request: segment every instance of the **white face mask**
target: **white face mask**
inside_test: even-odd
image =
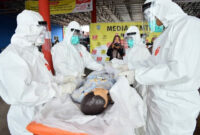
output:
[[[43,31],[42,29],[42,31],[38,37],[37,38],[35,42],[35,46],[40,46],[44,44],[45,43],[45,39],[48,33],[47,32],[45,27]]]
[[[39,35],[35,42],[35,46],[40,46],[44,44],[45,42],[45,34],[40,34],[42,35]]]

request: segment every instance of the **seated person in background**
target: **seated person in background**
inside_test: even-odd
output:
[[[123,57],[125,54],[125,50],[123,46],[121,44],[121,40],[119,35],[115,35],[113,41],[107,51],[107,54],[110,58],[110,60],[114,59],[112,58],[123,59]]]

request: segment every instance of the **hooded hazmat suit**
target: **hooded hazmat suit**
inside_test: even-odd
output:
[[[155,2],[154,6],[152,7],[154,12],[152,14],[158,18],[162,22],[165,27],[165,31],[154,41],[153,52],[150,60],[149,58],[144,67],[135,70],[135,79],[141,84],[146,85],[150,85],[147,95],[147,106],[148,110],[147,119],[147,131],[146,135],[192,135],[196,125],[196,119],[199,113],[200,109],[200,98],[199,94],[197,90],[200,85],[200,74],[199,70],[200,64],[200,54],[199,52],[200,48],[199,41],[200,37],[199,33],[200,27],[200,21],[198,18],[190,16],[184,13],[182,9],[175,3],[170,0],[148,0],[144,3]]]
[[[31,121],[38,107],[52,99],[56,95],[58,87],[56,83],[54,83],[53,78],[51,72],[47,70],[48,63],[44,58],[43,54],[39,52],[37,47],[35,46],[40,37],[39,35],[45,31],[44,26],[39,26],[39,22],[43,20],[42,16],[38,13],[33,11],[25,10],[17,16],[17,27],[14,34],[11,39],[11,43],[0,55],[0,95],[6,103],[11,105],[7,117],[8,125],[11,135],[32,135],[26,129],[26,127]]]
[[[144,45],[140,36],[140,32],[138,28],[135,26],[130,26],[126,33],[125,34],[124,38],[128,44],[128,40],[131,39],[133,43],[132,46],[127,49],[126,48],[126,53],[122,60],[117,59],[115,58],[111,60],[112,64],[112,66],[120,70],[119,72],[123,72],[129,69],[129,70],[133,70],[142,66],[143,66],[142,61],[143,61],[149,58],[151,55],[147,48],[145,44]]]
[[[126,56],[124,56],[124,62],[128,64],[128,68],[129,70],[133,70],[139,68],[143,66],[143,61],[147,60],[151,55],[148,49],[147,50],[145,43],[144,45],[140,36],[140,32],[138,28],[135,26],[131,26],[127,31],[125,34],[124,38],[126,39],[128,38],[133,40],[133,44],[134,43],[132,48],[128,48],[126,52]],[[146,94],[146,86],[138,85],[138,87],[137,89],[140,95],[144,98],[144,97]]]
[[[80,32],[80,26],[77,22],[73,21],[68,24],[66,35],[63,41],[57,44],[53,47],[51,51],[52,55],[54,68],[56,73],[56,75],[69,75],[77,77],[85,73],[84,72],[85,67],[86,67],[92,70],[96,70],[99,71],[103,69],[103,67],[100,63],[99,65],[95,60],[93,60],[91,55],[90,54],[83,45],[80,44],[76,45],[72,45],[72,43],[70,42],[74,32],[73,30],[79,30]]]
[[[148,49],[147,50],[145,43],[144,45],[140,36],[140,32],[138,28],[135,26],[130,26],[126,33],[125,34],[124,38],[128,44],[129,48],[127,49],[126,50],[126,54],[123,59],[123,60],[116,59],[112,59],[112,66],[117,69],[118,69],[120,73],[118,74],[121,76],[127,76],[127,80],[128,79],[130,84],[132,84],[134,81],[134,79],[132,75],[132,70],[139,68],[143,66],[144,66],[143,61],[147,60],[151,55]],[[130,46],[129,41],[130,39],[132,42],[132,44]],[[128,71],[126,70],[130,70],[130,72]]]
[[[126,33],[125,34],[124,38],[126,39],[128,38],[132,38],[133,42],[134,43],[132,48],[128,48],[126,52],[126,56],[124,58],[125,63],[129,64],[128,65],[129,70],[133,70],[139,68],[143,66],[143,61],[147,60],[151,55],[149,51],[146,47],[146,46],[142,41],[141,37],[140,36],[140,32],[138,28],[139,27],[134,26],[130,26]],[[136,87],[137,92],[138,92],[143,99],[144,103],[144,112],[145,110],[144,117],[146,118],[147,109],[146,106],[146,95],[148,86],[142,85],[137,84]],[[136,130],[136,133],[140,135],[144,133],[145,131],[144,127]]]
[[[150,53],[146,47],[145,43],[144,45],[140,36],[140,32],[138,28],[135,26],[130,26],[126,33],[125,34],[124,38],[126,39],[128,37],[132,37],[132,38],[134,42],[134,44],[132,48],[128,48],[126,52],[126,56],[124,56],[124,59],[125,63],[129,63],[128,64],[129,69],[135,69],[140,67],[141,66],[140,62],[147,59],[151,56]],[[133,33],[135,34],[132,35],[128,35],[132,33]]]

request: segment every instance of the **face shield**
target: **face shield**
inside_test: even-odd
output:
[[[142,10],[143,10],[145,20],[148,22],[148,25],[152,33],[153,32],[162,32],[164,27],[162,26],[164,25],[159,26],[157,25],[156,20],[157,20],[155,14],[155,6],[156,8],[155,2],[149,2],[147,3],[142,6]]]
[[[39,21],[37,27],[38,30],[40,31],[38,36],[35,42],[35,46],[41,46],[45,43],[45,39],[48,38],[47,23],[46,21]]]
[[[80,39],[81,33],[80,35],[80,30],[72,28],[71,27],[71,31],[73,34],[71,38],[71,44],[74,45],[78,45],[80,43]]]
[[[130,32],[129,34],[128,32],[125,38],[126,43],[127,42],[129,48],[132,48],[133,47],[135,42],[135,38],[136,32]]]

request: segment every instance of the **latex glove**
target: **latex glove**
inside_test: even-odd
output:
[[[99,71],[105,71],[105,68],[103,64],[100,70],[96,70]]]
[[[100,71],[104,70],[104,66],[101,64],[99,64],[98,68],[95,69],[95,71]]]
[[[64,76],[63,79],[63,83],[71,82],[75,82],[76,79],[75,76]]]
[[[124,64],[120,66],[119,70],[122,72],[128,71],[129,70],[128,65],[129,64]]]
[[[76,77],[72,75],[62,76],[64,75],[58,75],[54,76],[54,78],[55,82],[59,84],[63,84],[69,82],[77,80],[76,79]]]
[[[76,83],[74,82],[70,82],[62,85],[60,85],[61,95],[67,94],[71,94],[76,88]]]
[[[130,71],[126,71],[119,73],[118,77],[119,76],[123,76],[126,77],[129,82],[129,84],[133,84],[135,81],[135,71],[133,70],[128,70]]]
[[[120,68],[124,63],[123,60],[120,60],[115,58],[111,60],[112,66],[112,67],[118,69],[116,68]]]
[[[82,73],[84,74],[81,74],[81,77],[86,77],[86,74]]]

